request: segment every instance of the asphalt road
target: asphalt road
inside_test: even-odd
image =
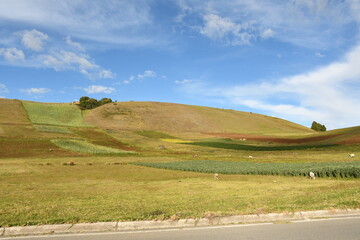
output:
[[[360,216],[349,217],[301,221],[296,221],[288,223],[276,223],[252,224],[220,226],[187,228],[179,229],[165,229],[142,231],[120,232],[97,233],[81,234],[55,235],[28,237],[18,237],[0,238],[0,240],[13,240],[17,239],[30,240],[178,240],[182,239],[191,240],[240,240],[244,239],[251,240],[261,240],[265,239],[270,240],[317,240],[319,239],[334,240],[344,239],[349,240],[360,240]]]

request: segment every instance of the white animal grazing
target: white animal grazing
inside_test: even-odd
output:
[[[309,172],[309,175],[311,180],[315,180],[315,178],[316,178],[314,173],[313,172]]]
[[[219,176],[216,172],[214,175],[215,180],[219,180]]]
[[[349,154],[348,156],[351,158],[355,157],[355,154]]]
[[[254,157],[250,155],[250,156],[247,157],[250,159],[252,159]]]

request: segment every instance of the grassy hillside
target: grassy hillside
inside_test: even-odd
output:
[[[0,99],[0,226],[87,222],[159,219],[176,219],[181,218],[310,210],[341,208],[360,208],[360,143],[360,127],[356,127],[319,133],[302,126],[284,120],[257,114],[220,109],[167,103],[137,102],[111,103],[92,110],[80,111],[75,105],[38,103],[15,100]],[[306,176],[311,169],[319,177],[311,182]],[[214,181],[213,172],[220,173],[220,181]],[[272,174],[264,177],[258,174]],[[349,158],[350,152],[356,156]],[[281,175],[301,175],[290,177]]]
[[[199,132],[224,133],[228,132],[235,133],[279,134],[302,134],[313,133],[313,131],[303,126],[284,120],[258,114],[229,110],[187,105],[167,103],[149,102],[119,102],[102,106],[89,112],[85,117],[86,122],[104,129],[112,129],[138,131],[140,130],[151,131],[178,132]]]

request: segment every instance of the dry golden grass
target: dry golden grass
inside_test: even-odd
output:
[[[339,208],[353,208],[360,207],[360,180],[319,179],[312,181],[304,177],[254,176],[228,175],[220,175],[220,181],[215,181],[212,174],[208,174],[155,169],[125,164],[134,161],[171,161],[173,158],[109,157],[78,157],[76,158],[54,158],[18,160],[14,159],[6,159],[0,160],[0,216],[0,226],[62,223],[157,219],[197,217],[212,215],[247,214],[275,212],[290,212],[302,210],[309,210]],[[73,166],[62,164],[65,162],[74,162]]]
[[[280,119],[257,114],[237,111],[204,107],[177,104],[152,102],[116,102],[118,103],[107,104],[91,111],[86,114],[85,120],[89,123],[103,129],[111,129],[136,131],[143,130],[147,131],[178,132],[226,132],[257,133],[266,134],[275,133],[279,134],[283,133],[297,133],[301,134],[306,133],[311,133],[312,130],[296,124]]]

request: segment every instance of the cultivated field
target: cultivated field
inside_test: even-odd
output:
[[[341,129],[320,134],[290,122],[257,114],[193,106],[159,103],[112,103],[87,112],[82,112],[73,104],[45,104],[12,100],[0,100],[0,226],[29,225],[39,224],[158,219],[173,219],[193,217],[211,217],[221,215],[244,214],[342,208],[360,208],[360,181],[359,177],[360,151],[360,127]],[[314,171],[318,176],[316,180],[311,180],[306,176],[308,171]],[[214,180],[214,172],[219,173],[220,180]],[[11,121],[11,115],[18,116],[17,121]],[[348,157],[353,152],[356,157]]]

